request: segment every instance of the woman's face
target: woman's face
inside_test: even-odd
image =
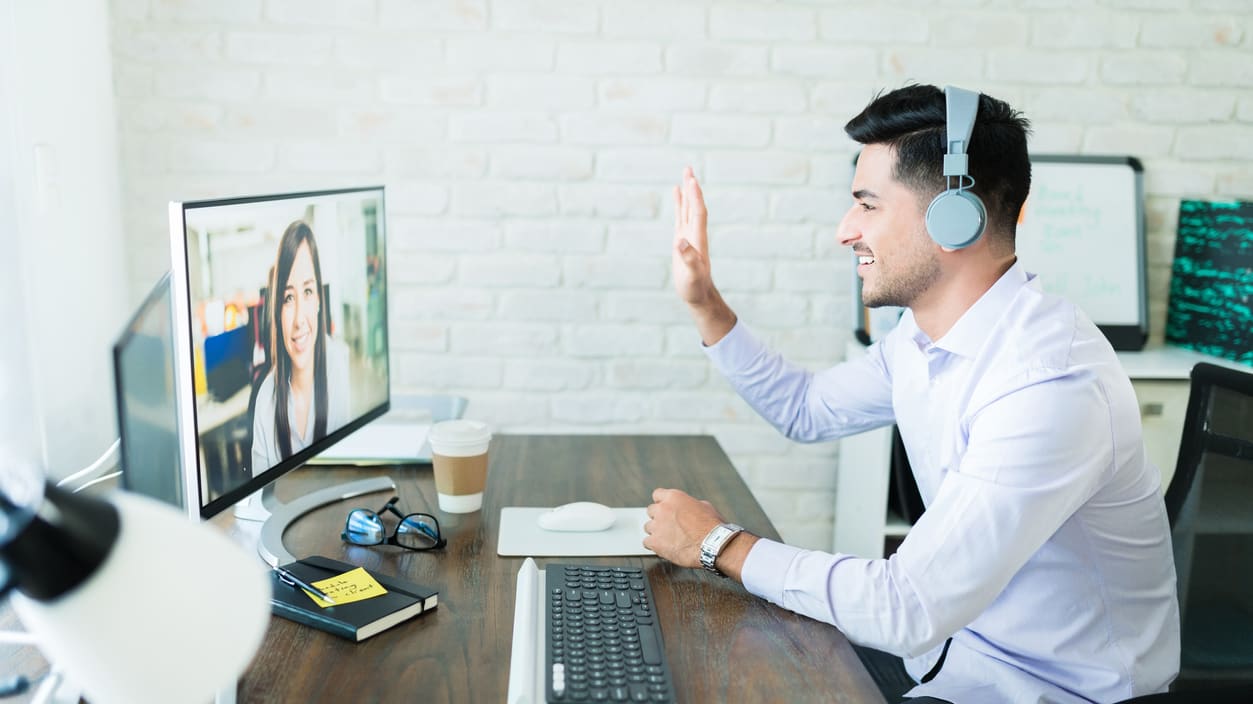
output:
[[[291,271],[283,289],[281,315],[283,344],[291,360],[294,371],[313,370],[320,308],[320,297],[310,248],[307,242],[302,242],[297,249]]]

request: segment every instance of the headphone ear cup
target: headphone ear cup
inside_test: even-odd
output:
[[[959,249],[969,246],[979,239],[986,227],[986,210],[980,199],[971,192],[963,190],[947,190],[935,197],[928,207],[925,218],[927,230],[933,240],[942,246],[951,249]]]

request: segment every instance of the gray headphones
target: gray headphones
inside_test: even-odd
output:
[[[981,94],[947,85],[944,90],[946,106],[946,152],[943,165],[946,190],[935,197],[927,208],[925,222],[927,230],[934,241],[948,249],[961,249],[976,242],[986,229],[986,209],[979,197],[967,189],[975,184],[969,173],[967,152]]]

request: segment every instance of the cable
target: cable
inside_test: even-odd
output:
[[[42,677],[42,682],[32,697],[31,704],[51,704],[55,702],[78,702],[82,697],[82,693],[74,688],[72,684],[67,682],[63,671],[57,669],[54,665],[52,670]],[[71,687],[63,692],[62,686]]]
[[[93,484],[97,480],[92,477],[98,472],[111,470],[120,463],[120,439],[116,439],[102,455],[89,466],[77,472],[58,481],[57,486],[62,487],[81,480],[90,480],[81,486],[70,490],[76,492]]]
[[[108,480],[118,477],[122,475],[122,469],[108,474],[104,475],[87,482],[72,491],[76,493],[80,492],[90,487]]]

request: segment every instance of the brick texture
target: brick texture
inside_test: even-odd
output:
[[[725,295],[752,328],[797,363],[815,369],[839,361],[852,332],[849,257],[833,238],[847,199],[854,146],[842,126],[878,92],[910,82],[955,83],[1003,97],[1033,120],[1033,151],[1134,155],[1146,164],[1151,324],[1159,338],[1164,319],[1179,198],[1253,198],[1253,6],[1246,0],[1037,0],[890,4],[690,0],[146,0],[111,3],[113,64],[129,263],[136,299],[168,265],[167,201],[379,183],[387,184],[394,390],[463,394],[470,412],[506,432],[679,432],[712,434],[720,441],[785,538],[806,547],[830,548],[837,442],[801,447],[782,438],[735,396],[707,360],[671,283],[672,189],[684,165],[692,165],[706,183],[714,274]]]

